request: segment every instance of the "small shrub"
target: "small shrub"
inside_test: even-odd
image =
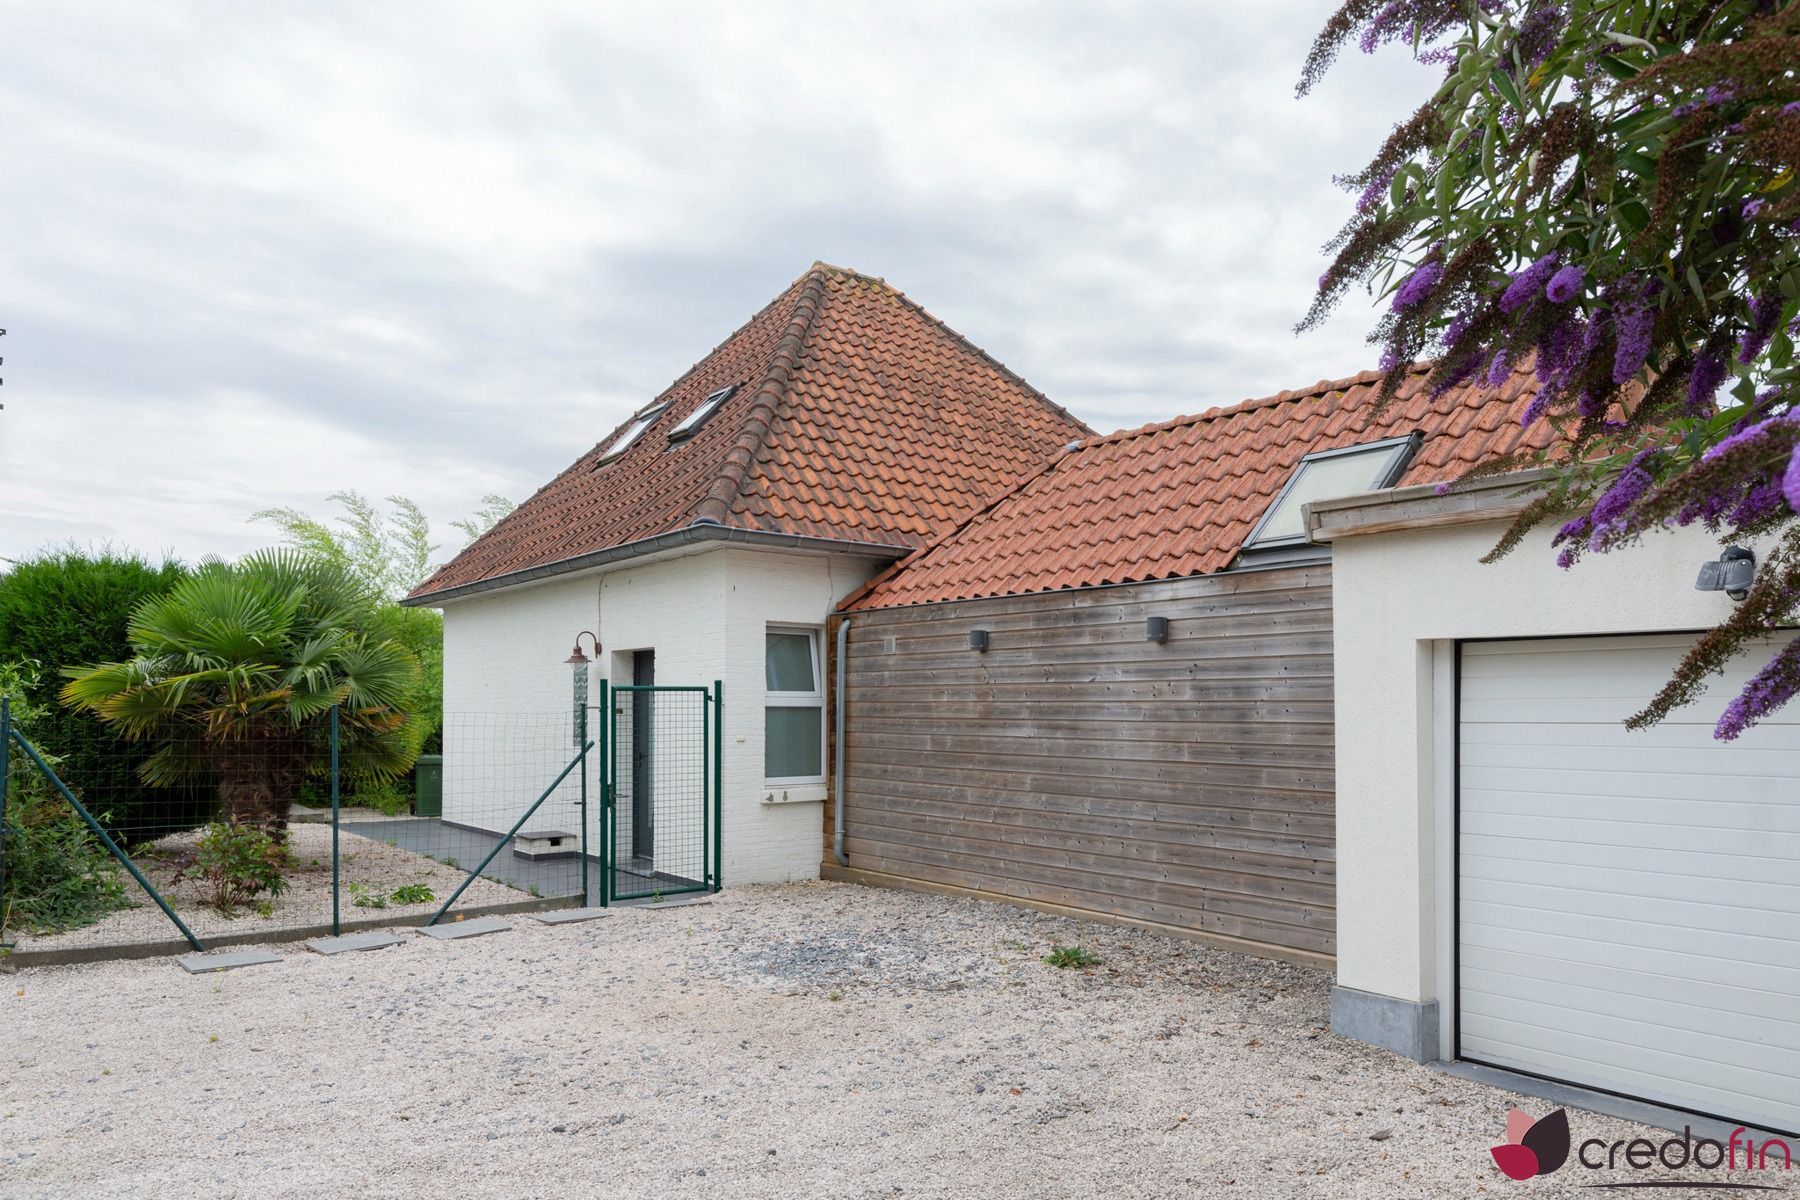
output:
[[[352,796],[346,798],[349,803],[374,809],[387,816],[400,816],[409,814],[412,806],[412,796],[393,782],[363,784]]]
[[[1051,953],[1042,960],[1057,969],[1083,969],[1101,964],[1103,960],[1097,955],[1079,946],[1053,945]]]
[[[433,891],[428,885],[415,883],[400,886],[393,891],[390,898],[395,904],[406,905],[429,903],[436,899]]]
[[[384,895],[370,891],[365,885],[353,882],[348,885],[348,889],[351,895],[353,906],[361,908],[373,908],[378,909],[387,907],[388,901]]]
[[[228,916],[257,897],[276,898],[288,889],[284,873],[291,865],[291,859],[285,847],[264,831],[251,827],[215,823],[205,827],[196,845],[196,862],[184,873],[189,877],[203,881],[211,891],[209,902],[222,914]]]
[[[0,937],[9,928],[37,934],[64,932],[93,924],[112,912],[128,906],[126,877],[101,842],[21,751],[13,750],[8,759],[8,795],[4,833],[6,862],[5,891],[0,896]],[[29,737],[47,710],[30,698],[29,691],[41,675],[34,662],[0,662],[0,693],[12,699],[11,719]],[[61,759],[43,750],[50,767],[59,768]],[[107,816],[95,814],[104,825]]]

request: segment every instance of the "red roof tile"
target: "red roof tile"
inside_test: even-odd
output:
[[[888,569],[842,607],[857,610],[1206,574],[1226,568],[1305,454],[1418,432],[1424,440],[1399,481],[1400,486],[1451,480],[1484,459],[1549,445],[1554,435],[1545,421],[1523,431],[1518,422],[1536,389],[1530,370],[1523,365],[1498,392],[1471,384],[1432,399],[1422,386],[1423,369],[1415,370],[1379,418],[1371,412],[1381,374],[1374,372],[1084,441],[938,541]]]
[[[614,431],[411,594],[413,602],[700,524],[868,543],[902,551],[920,547],[1041,467],[1050,452],[1092,431],[884,281],[823,264],[815,266],[656,399],[669,407],[621,457],[601,465],[600,454],[626,426]],[[710,394],[732,384],[738,389],[691,438],[671,444],[666,434]]]

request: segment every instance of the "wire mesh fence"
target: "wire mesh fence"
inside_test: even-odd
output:
[[[423,756],[417,769],[397,782],[360,770],[353,740],[334,737],[335,718],[305,729],[217,743],[199,734],[144,744],[117,739],[75,738],[42,710],[14,725],[10,706],[0,706],[0,873],[0,943],[11,952],[73,952],[82,957],[174,944],[206,946],[310,936],[369,925],[444,919],[468,912],[581,902],[596,877],[599,759],[576,740],[575,716],[453,713],[444,721],[442,755]],[[58,739],[78,745],[79,753],[61,754]]]

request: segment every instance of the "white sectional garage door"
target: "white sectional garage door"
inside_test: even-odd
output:
[[[1692,634],[1471,643],[1460,647],[1457,1040],[1460,1057],[1786,1132],[1800,1131],[1800,704],[1730,744],[1714,742],[1711,722],[1750,672],[1747,665],[1711,687],[1701,702],[1652,730],[1632,734],[1619,724],[1665,682]]]

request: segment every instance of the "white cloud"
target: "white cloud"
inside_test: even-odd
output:
[[[8,170],[0,175],[0,293],[6,408],[0,415],[0,556],[72,536],[197,555],[235,552],[267,539],[244,518],[271,504],[318,509],[341,487],[414,496],[441,521],[464,514],[488,490],[526,496],[820,257],[885,276],[1099,428],[1130,425],[1356,370],[1370,362],[1357,312],[1298,342],[1291,335],[1347,203],[1328,177],[1357,166],[1430,85],[1404,58],[1347,62],[1311,100],[1293,100],[1293,80],[1327,5],[925,3],[879,6],[720,3],[702,5],[458,4],[14,7],[0,49],[0,101],[8,113]]]

